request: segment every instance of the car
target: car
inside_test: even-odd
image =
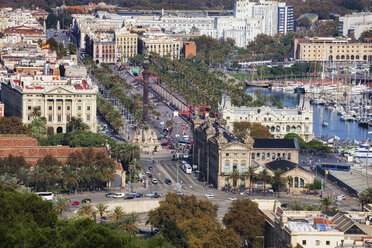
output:
[[[158,180],[155,178],[154,178],[151,180],[153,184],[158,184]]]
[[[127,200],[134,199],[134,196],[128,196],[123,199]]]
[[[130,196],[134,196],[138,194],[137,192],[131,192],[126,195]]]
[[[84,198],[81,202],[81,203],[86,204],[87,204],[91,203],[91,199],[87,198],[85,200]]]
[[[114,198],[116,195],[116,193],[108,193],[104,195],[108,198]]]
[[[152,166],[151,167],[150,165],[149,170],[152,170]]]
[[[106,221],[107,219],[107,217],[106,216],[102,216],[101,219],[102,221]]]
[[[271,188],[270,188],[266,190],[268,191],[266,192],[273,193],[274,193],[274,190]]]
[[[165,181],[166,184],[171,185],[172,183],[172,182],[170,178],[166,178]]]
[[[146,193],[145,197],[152,197],[158,193],[156,192],[151,192],[147,194]]]
[[[133,196],[136,198],[142,198],[143,196],[143,194],[141,193],[137,193],[137,194]]]
[[[125,194],[123,193],[114,193],[116,194],[112,197],[117,198],[124,198]]]
[[[205,194],[205,197],[208,199],[214,199],[215,198],[214,194],[210,193],[206,193],[208,194]]]
[[[288,208],[290,205],[286,203],[284,203],[280,205],[282,206],[280,207],[284,208]]]
[[[153,176],[151,173],[146,175],[149,177],[147,178],[152,178]]]
[[[71,203],[71,200],[69,199],[65,199],[67,203]]]
[[[233,201],[238,199],[235,197],[229,197],[228,200]]]
[[[147,175],[152,173],[150,171],[146,171],[145,174]]]
[[[154,198],[161,198],[162,196],[163,195],[155,194],[151,197]]]
[[[76,206],[80,205],[80,202],[79,201],[75,201],[71,204],[74,206]]]

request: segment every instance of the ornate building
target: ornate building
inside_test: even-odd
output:
[[[266,106],[262,107],[237,107],[232,105],[230,96],[224,95],[219,106],[219,114],[227,121],[227,131],[233,131],[233,122],[246,121],[244,122],[259,123],[268,128],[274,138],[282,138],[289,133],[295,133],[302,137],[306,141],[312,140],[313,136],[313,110],[308,100],[303,96],[301,96],[298,106],[294,108],[284,107],[270,107]]]
[[[302,189],[306,183],[312,183],[312,174],[305,171],[297,166],[299,149],[297,141],[289,139],[285,140],[281,139],[270,140],[266,139],[261,140],[259,139],[255,140],[251,138],[248,132],[245,138],[241,139],[234,136],[224,128],[226,121],[222,119],[215,121],[208,118],[204,120],[196,118],[193,123],[194,138],[193,153],[193,160],[205,181],[220,190],[232,187],[237,188],[246,188],[249,184],[249,177],[244,177],[240,176],[239,179],[233,179],[231,175],[236,170],[242,175],[246,174],[250,166],[255,167],[257,172],[266,168],[272,174],[276,167],[281,168],[283,166],[286,176],[293,176],[293,181],[291,188]],[[297,176],[298,171],[304,172],[307,176]]]

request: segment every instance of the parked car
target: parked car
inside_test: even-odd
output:
[[[134,199],[134,196],[128,196],[123,199],[127,200]]]
[[[124,198],[125,194],[123,193],[114,193],[116,194],[112,197],[117,198]]]
[[[81,202],[81,203],[86,204],[87,204],[91,203],[91,199],[87,198],[85,200],[84,198]]]
[[[151,197],[153,198],[161,198],[162,196],[156,193],[156,194]]]
[[[166,184],[171,185],[172,183],[172,182],[170,178],[166,178],[165,181]]]
[[[274,190],[271,188],[270,188],[266,190],[268,191],[266,192],[273,193],[274,193]]]
[[[233,201],[238,199],[235,197],[229,197],[228,200]]]
[[[80,202],[79,201],[75,201],[71,204],[74,206],[76,206],[80,205]]]
[[[158,193],[156,192],[151,192],[149,193],[148,193],[144,196],[147,197],[152,197]]]
[[[205,194],[205,197],[208,199],[214,199],[215,198],[214,194],[210,193],[206,193],[208,194]]]
[[[133,196],[136,198],[142,198],[143,196],[143,194],[141,193],[137,193],[137,194]]]
[[[153,184],[158,184],[158,180],[155,178],[153,178],[152,181]]]
[[[288,208],[290,205],[286,203],[284,203],[280,205],[282,206],[280,207],[284,208]]]
[[[152,170],[152,166],[151,167],[150,165],[149,170]]]
[[[108,193],[104,195],[108,198],[114,198],[116,195],[116,193]]]

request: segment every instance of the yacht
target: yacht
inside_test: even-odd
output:
[[[372,147],[367,144],[361,144],[361,145],[357,147],[354,154],[356,158],[367,158],[367,155],[369,159],[372,158]]]
[[[322,126],[327,127],[328,127],[329,123],[328,125],[328,122],[324,122],[323,121]]]

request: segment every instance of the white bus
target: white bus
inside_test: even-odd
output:
[[[36,194],[40,196],[40,198],[41,196],[43,200],[53,200],[54,196],[55,195],[51,192],[36,192]]]
[[[190,166],[188,163],[182,163],[181,165],[181,169],[187,174],[191,174],[192,170],[191,164]]]

